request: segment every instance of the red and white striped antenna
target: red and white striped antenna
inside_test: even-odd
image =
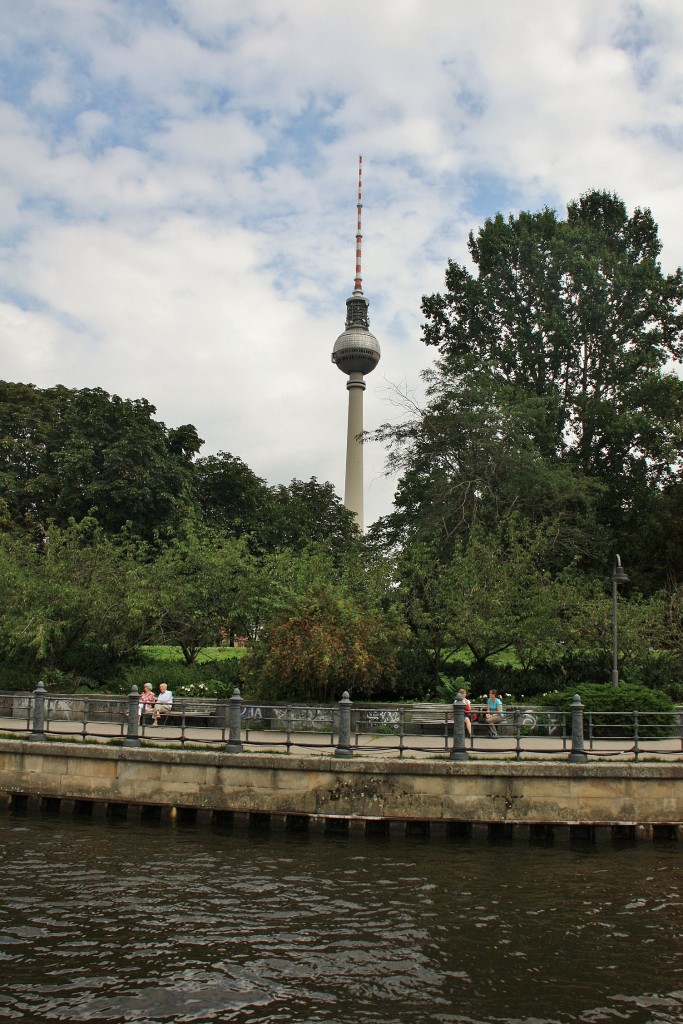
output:
[[[354,284],[354,292],[362,293],[361,258],[362,233],[361,228],[362,200],[362,155],[359,155],[358,190],[357,219],[356,250],[356,266]]]

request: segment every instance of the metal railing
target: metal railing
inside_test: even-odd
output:
[[[128,746],[197,745],[235,753],[251,750],[330,753],[339,758],[367,754],[385,757],[446,756],[454,760],[467,760],[471,757],[566,758],[575,762],[623,757],[637,761],[643,757],[680,758],[683,753],[683,712],[597,712],[584,708],[577,695],[570,712],[526,706],[508,708],[497,738],[492,739],[483,720],[484,706],[472,705],[471,734],[467,729],[462,701],[450,705],[382,705],[354,704],[346,693],[337,705],[246,703],[237,688],[230,699],[175,699],[171,713],[161,712],[158,726],[140,710],[139,694],[135,686],[127,697],[48,694],[41,682],[33,693],[0,695],[0,735],[6,738],[107,742]]]

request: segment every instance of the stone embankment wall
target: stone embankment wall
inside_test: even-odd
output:
[[[295,816],[416,821],[525,824],[612,824],[616,825],[683,824],[683,764],[572,764],[564,762],[463,762],[414,760],[396,761],[268,754],[233,754],[167,749],[116,748],[94,745],[0,740],[0,795],[28,797]]]

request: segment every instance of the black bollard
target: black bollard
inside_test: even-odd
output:
[[[579,694],[575,694],[571,707],[572,715],[572,746],[568,758],[569,761],[575,763],[583,763],[587,762],[588,758],[584,748],[584,731],[583,716],[584,706],[581,701]]]
[[[136,685],[133,685],[128,696],[128,711],[127,734],[122,745],[129,747],[138,747],[141,745],[139,737],[139,693]]]
[[[338,758],[350,758],[354,755],[351,746],[351,724],[350,715],[352,703],[348,691],[344,691],[341,699],[339,702],[339,735],[338,744],[334,756]]]
[[[239,688],[235,687],[229,702],[229,733],[228,742],[224,748],[224,752],[229,753],[238,753],[243,751],[243,746],[241,742],[241,716],[243,703]]]
[[[465,719],[465,704],[462,696],[458,693],[453,703],[454,712],[453,727],[453,744],[449,759],[456,761],[465,761],[469,760],[469,755],[466,748],[465,739],[465,727],[464,723]]]
[[[46,693],[43,681],[39,681],[32,697],[32,727],[29,741],[40,741],[44,739],[45,725],[45,701]]]

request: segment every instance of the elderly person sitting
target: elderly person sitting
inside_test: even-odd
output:
[[[146,714],[150,714],[152,712],[152,708],[156,701],[156,698],[153,692],[152,685],[149,683],[145,683],[139,698],[139,710],[140,722],[143,723]]]
[[[157,727],[159,715],[167,712],[171,710],[173,702],[173,697],[172,693],[168,688],[166,683],[161,683],[159,689],[159,694],[157,698],[152,712],[153,718],[152,725]]]

